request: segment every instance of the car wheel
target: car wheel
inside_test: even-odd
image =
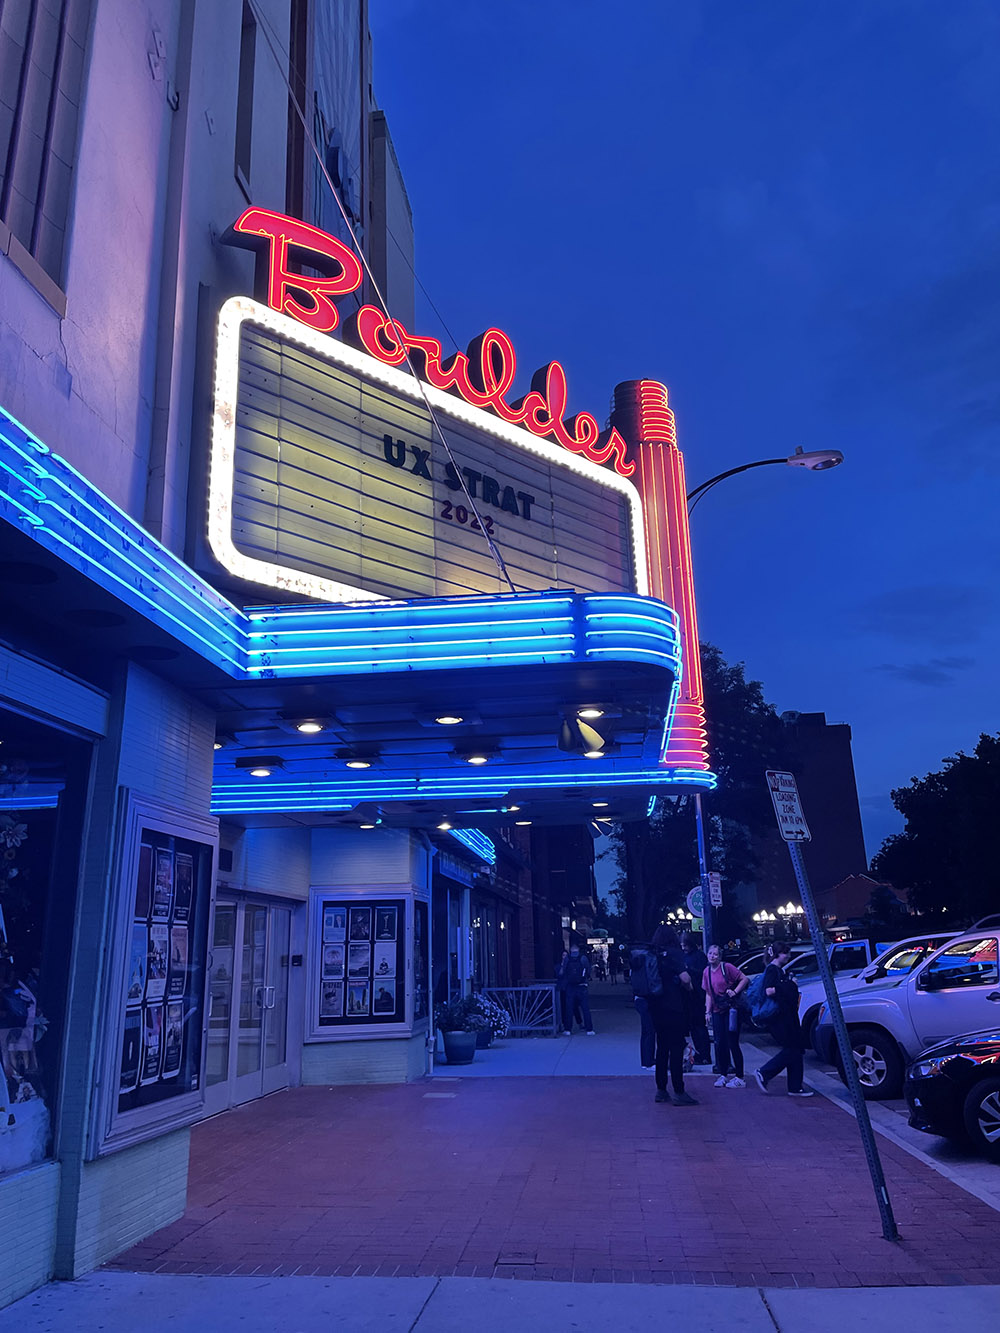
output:
[[[1000,1161],[1000,1078],[984,1079],[974,1085],[967,1095],[963,1112],[966,1129],[975,1146],[993,1160]]]
[[[887,1033],[875,1028],[858,1027],[849,1031],[850,1039],[863,1095],[866,1100],[878,1100],[895,1098],[901,1095],[904,1066],[902,1057],[895,1042]]]

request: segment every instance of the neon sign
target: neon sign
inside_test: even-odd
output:
[[[473,406],[489,410],[508,424],[522,426],[539,438],[552,438],[560,446],[597,464],[611,463],[620,476],[632,476],[636,467],[627,458],[627,443],[615,428],[602,432],[594,415],[583,411],[567,417],[568,393],[565,369],[556,360],[534,373],[529,393],[509,403],[507,397],[516,377],[517,359],[510,337],[493,327],[470,342],[466,353],[458,352],[446,359],[439,340],[411,333],[376,307],[365,304],[344,325],[344,340],[384,363],[397,368],[410,356],[418,373],[434,388],[455,393]],[[271,307],[322,333],[332,332],[340,323],[335,300],[360,288],[364,273],[354,251],[335,238],[306,223],[261,207],[250,207],[236,220],[227,241],[254,250],[258,256],[257,297]],[[316,277],[295,271],[293,264],[317,269],[323,276]]]

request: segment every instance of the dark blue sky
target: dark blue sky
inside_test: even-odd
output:
[[[605,417],[615,382],[648,375],[668,384],[691,486],[724,468],[794,450],[841,447],[847,462],[827,475],[770,467],[724,482],[694,512],[693,531],[701,633],[760,680],[777,709],[819,710],[850,725],[870,853],[899,825],[887,793],[1000,725],[997,562],[1000,395],[1000,97],[1000,9],[994,0],[657,0],[506,0],[498,5],[371,0],[376,95],[386,111],[414,210],[418,275],[461,345],[492,323],[511,334],[525,372],[555,357],[567,365],[572,407]],[[418,329],[443,336],[434,314],[418,301]]]

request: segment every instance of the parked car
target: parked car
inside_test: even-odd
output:
[[[1000,1031],[994,1030],[963,1035],[925,1050],[907,1069],[904,1089],[910,1112],[909,1125],[926,1132],[949,1138],[968,1138],[991,1159],[1000,1162]]]
[[[736,961],[735,965],[748,976],[758,975],[764,971],[767,964],[765,951],[758,951]],[[793,967],[797,965],[799,959],[813,954],[814,950],[811,944],[792,945],[792,961],[789,966]]]
[[[858,960],[865,957],[856,947],[866,941],[848,941],[832,947],[831,956],[835,985],[840,994],[888,977],[899,977],[907,974],[934,950],[960,933],[953,931],[912,937],[887,946],[867,946],[882,951],[866,966],[857,967]],[[800,990],[800,1018],[807,1045],[819,1052],[816,1042],[817,1023],[826,995],[813,955],[812,966],[805,965],[795,974]]]
[[[1000,1019],[1000,929],[966,933],[944,944],[906,975],[886,977],[842,994],[841,1002],[865,1099],[893,1098],[901,1094],[905,1066],[927,1047],[953,1039],[958,1033],[984,1031]],[[822,1059],[834,1065],[839,1063],[835,1037],[827,1006],[822,1006],[816,1029],[816,1045]]]

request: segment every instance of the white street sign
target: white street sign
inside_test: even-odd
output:
[[[803,811],[794,775],[784,772],[768,770],[766,776],[777,819],[780,835],[786,842],[798,842],[811,840],[811,835]]]
[[[721,875],[716,872],[709,872],[708,879],[711,905],[717,907],[722,906],[722,890]]]

